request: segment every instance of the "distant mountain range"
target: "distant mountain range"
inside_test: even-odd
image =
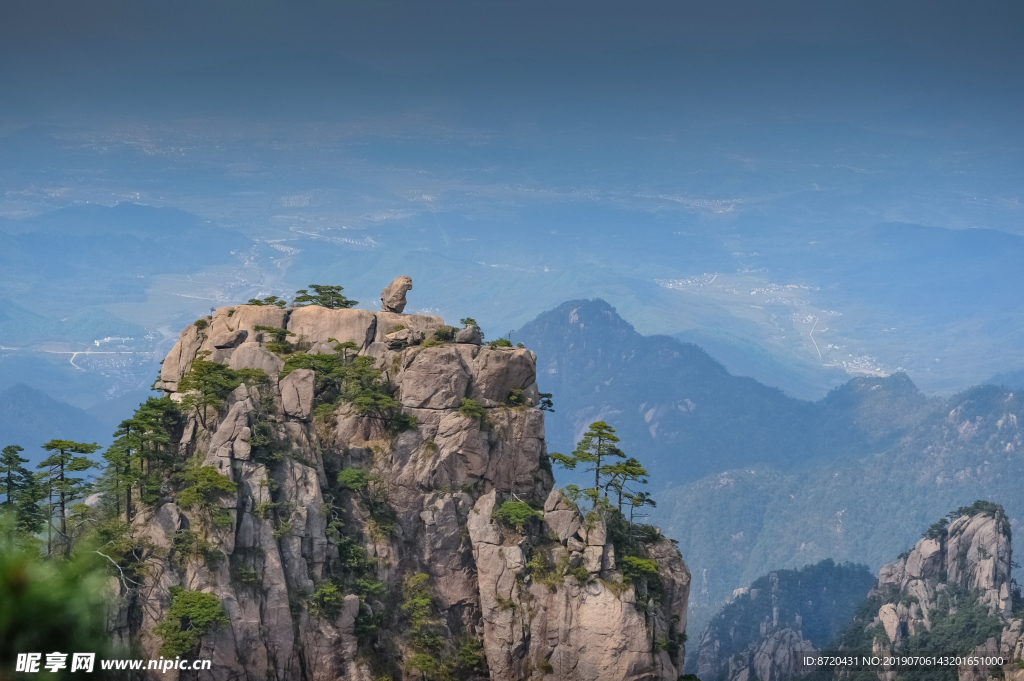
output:
[[[19,345],[49,341],[88,342],[107,335],[137,336],[146,334],[141,325],[119,318],[100,307],[106,303],[145,299],[151,276],[171,272],[188,273],[227,261],[237,251],[253,243],[239,232],[207,224],[194,215],[175,209],[121,203],[116,206],[78,205],[19,220],[0,218],[0,280],[4,286],[0,304],[0,344]]]
[[[567,451],[590,421],[605,420],[618,429],[623,450],[645,462],[651,473],[651,488],[660,505],[652,516],[678,544],[695,577],[690,602],[691,620],[697,630],[732,593],[768,570],[800,567],[827,558],[868,564],[873,571],[918,537],[921,527],[948,510],[984,498],[1003,505],[1015,527],[1024,519],[1024,498],[1017,489],[1024,473],[1024,391],[989,385],[973,388],[947,399],[924,396],[906,374],[852,379],[815,403],[795,399],[751,379],[732,376],[700,348],[666,337],[640,335],[603,300],[570,301],[542,315],[512,336],[538,353],[538,380],[541,390],[554,392],[556,412],[547,419],[547,443],[551,451]],[[572,478],[556,472],[559,485]]]
[[[22,384],[17,384],[0,393],[0,448],[10,445],[21,445],[25,451],[22,455],[35,463],[43,458],[40,446],[51,439],[66,439],[84,442],[98,442],[105,445],[112,431],[102,425],[99,421],[80,409],[53,399],[43,392]],[[123,418],[130,416],[130,410]]]

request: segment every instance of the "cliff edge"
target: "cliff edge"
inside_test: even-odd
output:
[[[455,330],[437,316],[306,306],[241,305],[222,308],[185,329],[163,363],[157,387],[181,405],[185,418],[175,434],[176,472],[151,491],[131,525],[139,542],[137,584],[122,582],[111,626],[121,642],[152,658],[174,654],[213,660],[212,671],[160,673],[159,678],[286,680],[463,679],[675,680],[683,663],[689,574],[672,542],[649,530],[629,570],[616,563],[616,540],[601,513],[584,514],[554,488],[536,379],[536,356],[527,349],[480,343],[480,333]]]

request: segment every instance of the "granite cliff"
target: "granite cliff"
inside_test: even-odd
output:
[[[1010,574],[1012,563],[1010,522],[1001,505],[979,500],[970,506],[962,507],[932,525],[914,547],[880,570],[876,584],[840,636],[829,645],[829,650],[869,652],[884,657],[891,654],[917,656],[940,655],[1002,657],[1004,665],[966,664],[956,667],[911,670],[884,668],[874,674],[882,681],[895,681],[901,678],[971,681],[992,678],[1023,679],[1020,661],[1024,652],[1020,592]],[[813,672],[813,679],[834,678],[832,673]]]
[[[213,669],[198,678],[275,680],[489,678],[493,679],[676,680],[683,664],[689,573],[674,545],[649,527],[637,564],[647,570],[622,570],[605,517],[582,512],[555,488],[547,453],[534,354],[529,349],[482,344],[478,330],[449,328],[439,316],[308,306],[283,310],[271,304],[224,307],[185,329],[163,363],[157,387],[183,406],[186,418],[173,436],[180,472],[164,480],[131,522],[139,542],[137,583],[121,580],[111,625],[120,641],[150,658],[172,650],[175,637],[195,636],[187,655],[213,659]],[[195,367],[243,379],[214,406],[201,406]],[[221,609],[203,627],[181,615],[189,598]],[[346,398],[346,382],[363,382],[360,398]]]

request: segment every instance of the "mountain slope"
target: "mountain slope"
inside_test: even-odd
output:
[[[90,442],[94,441],[103,442],[109,434],[97,421],[82,410],[54,399],[41,391],[33,389],[23,384],[18,384],[0,393],[0,447],[15,444],[23,447],[27,456],[34,462],[42,457],[42,452],[38,448],[44,443],[52,439],[68,439]]]
[[[513,340],[521,341],[538,354],[538,382],[543,390],[555,393],[557,415],[550,420],[549,437],[554,446],[571,449],[579,434],[594,420],[607,420],[618,429],[625,451],[638,456],[666,479],[677,481],[692,480],[714,471],[759,461],[784,459],[793,464],[814,456],[805,434],[815,415],[811,403],[793,399],[752,379],[733,376],[697,346],[663,336],[642,337],[603,300],[571,301],[539,316],[513,335]]]
[[[566,451],[590,422],[603,417],[619,430],[623,450],[647,464],[658,505],[651,515],[678,543],[694,574],[690,619],[699,629],[733,592],[769,570],[796,568],[823,560],[864,562],[874,570],[897,554],[930,518],[983,497],[1004,505],[1014,524],[1024,518],[1024,502],[1015,486],[1024,475],[1023,402],[1021,393],[985,385],[946,399],[925,397],[905,374],[852,379],[815,403],[792,399],[751,379],[733,377],[699,348],[667,338],[640,336],[606,302],[574,300],[542,315],[512,336],[538,353],[538,386],[555,394],[556,413],[547,421],[550,447]]]
[[[858,378],[838,388],[817,403],[796,399],[750,378],[734,376],[699,347],[664,336],[641,336],[605,302],[599,300],[571,301],[540,315],[512,336],[537,353],[540,388],[554,393],[558,411],[550,420],[549,439],[555,447],[571,449],[581,432],[594,420],[606,419],[618,429],[625,449],[645,462],[658,480],[679,484],[731,468],[767,463],[780,470],[798,469],[820,461],[852,458],[885,447],[912,425],[929,403],[904,373],[885,378]]]

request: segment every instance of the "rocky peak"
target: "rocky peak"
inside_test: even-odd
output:
[[[965,593],[974,593],[990,614],[1006,619],[1011,616],[1011,532],[1009,522],[1001,506],[979,501],[954,513],[951,521],[944,519],[934,524],[911,551],[901,556],[899,560],[882,568],[873,594],[882,595],[897,593],[905,601],[900,608],[892,607],[886,609],[887,616],[882,621],[889,621],[892,634],[889,638],[895,643],[900,637],[918,631],[922,625],[930,629],[929,613],[936,607],[938,594],[956,586]]]
[[[676,679],[683,661],[689,574],[672,543],[655,537],[645,549],[651,572],[636,577],[617,567],[614,544],[600,516],[584,516],[554,489],[536,380],[536,356],[526,349],[481,345],[477,337],[463,343],[441,317],[350,309],[241,305],[222,308],[184,330],[163,365],[158,386],[178,402],[190,403],[177,388],[199,357],[239,371],[263,370],[234,389],[202,424],[191,411],[177,445],[187,470],[215,470],[224,493],[192,506],[181,503],[181,483],[172,478],[134,522],[146,539],[144,588],[123,592],[113,627],[121,638],[155,659],[166,642],[154,630],[165,620],[178,588],[215,595],[229,623],[200,637],[199,656],[214,659],[213,679],[251,678],[307,681],[435,678],[440,668],[472,679]],[[376,391],[357,401],[328,397],[332,372],[352,370]],[[383,419],[381,409],[403,415],[400,427]]]
[[[880,656],[896,653],[918,655],[939,654],[1001,656],[1008,662],[1020,658],[1022,652],[1021,619],[1014,617],[1014,590],[1010,575],[1012,561],[1010,524],[1002,507],[988,501],[978,501],[970,506],[962,507],[932,525],[912,549],[881,569],[875,586],[851,623],[831,646],[834,650],[871,651]],[[961,681],[986,679],[993,675],[1019,679],[1024,677],[1013,663],[1001,669],[965,665],[958,670]],[[882,668],[877,675],[883,681],[896,681],[897,671]]]

